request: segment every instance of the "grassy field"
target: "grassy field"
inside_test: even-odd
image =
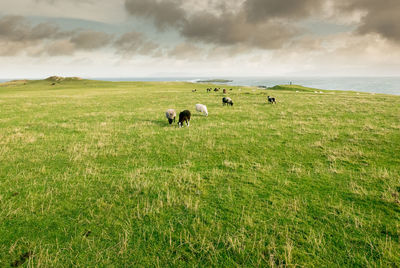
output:
[[[222,93],[206,93],[207,85],[195,85],[188,83],[119,83],[69,80],[52,85],[51,81],[24,81],[0,85],[0,266],[70,267],[175,266],[303,266],[400,267],[400,96],[347,92],[330,92],[316,93],[312,89],[281,86],[277,89],[261,90],[234,87],[228,94],[235,103],[233,107],[223,107],[221,103]],[[191,110],[193,115],[190,127],[169,126],[164,114],[168,108]],[[206,118],[194,112],[195,103],[206,104],[210,115]],[[265,104],[268,94],[277,98],[278,105]]]

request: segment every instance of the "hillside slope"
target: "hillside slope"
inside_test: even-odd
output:
[[[83,80],[79,81],[64,81],[53,86],[51,81],[32,81],[0,87],[0,267],[20,263],[46,267],[67,266],[260,266],[400,266],[400,205],[400,97],[347,92],[314,93],[314,91],[262,90],[235,87],[228,93],[234,102],[234,107],[222,107],[222,93],[207,93],[196,84],[182,83],[103,82]],[[164,114],[168,108],[192,110],[191,126],[180,129],[169,125]],[[204,117],[196,113],[194,107],[197,102],[207,105],[210,116]],[[268,105],[265,100],[269,94],[277,99],[277,105]],[[191,93],[196,86],[198,93]]]

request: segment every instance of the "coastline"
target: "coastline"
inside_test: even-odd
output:
[[[262,87],[269,88],[278,85],[289,85],[290,83],[300,85],[311,88],[333,91],[351,91],[355,92],[377,94],[400,95],[400,77],[294,77],[290,78],[286,77],[227,77],[225,78],[215,78],[233,81],[225,83],[210,82],[221,86],[222,87],[238,86],[247,87]],[[199,83],[199,81],[203,81],[208,79],[208,77],[124,77],[120,78],[94,77],[83,77],[87,79],[99,81],[120,82],[188,82],[203,85],[208,83]],[[8,82],[12,80],[25,80],[24,78],[18,79],[12,78],[14,79],[0,79],[0,83]],[[29,80],[39,80],[41,79],[29,78]]]

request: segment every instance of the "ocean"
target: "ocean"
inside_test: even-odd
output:
[[[400,77],[167,77],[151,78],[97,78],[98,80],[115,81],[180,81],[195,82],[200,80],[221,79],[232,80],[233,82],[225,84],[228,86],[260,86],[271,87],[277,85],[293,83],[294,84],[320,89],[333,90],[354,91],[374,93],[382,93],[387,94],[400,95]]]
[[[332,90],[357,91],[363,92],[391,94],[396,95],[400,95],[400,77],[133,77],[129,78],[88,78],[98,80],[113,81],[117,82],[122,81],[180,81],[195,82],[200,80],[219,79],[223,79],[232,80],[233,82],[225,84],[228,86],[260,86],[271,87],[276,85],[293,83],[294,84],[321,89]],[[0,82],[8,81],[11,79],[0,79]]]

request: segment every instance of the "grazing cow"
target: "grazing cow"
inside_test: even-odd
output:
[[[224,97],[222,100],[223,106],[228,105],[233,106],[233,102],[231,98],[227,97]]]
[[[276,101],[275,98],[268,96],[268,101],[270,104],[274,104],[275,103],[276,105]]]
[[[223,94],[226,94],[227,93],[226,89],[223,89]]]
[[[182,111],[179,115],[179,119],[178,126],[181,127],[183,126],[183,122],[186,122],[186,124],[189,128],[190,123],[191,115],[190,111],[186,110]]]

